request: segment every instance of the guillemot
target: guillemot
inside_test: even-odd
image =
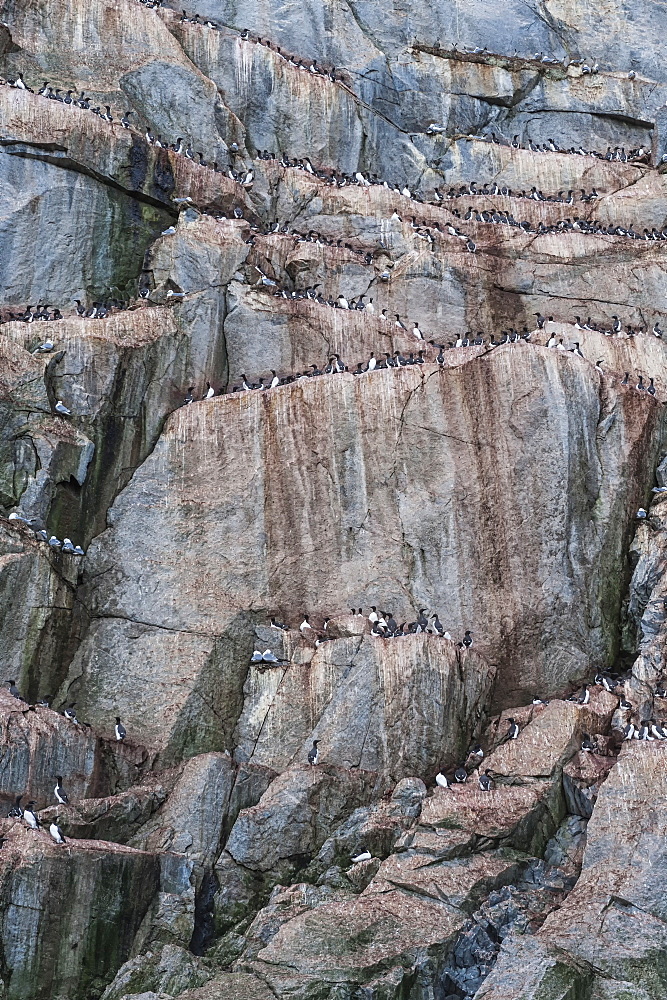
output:
[[[352,863],[355,864],[366,861],[371,859],[372,857],[371,853],[366,850],[351,858]]]
[[[61,804],[68,805],[68,797],[62,786],[62,776],[57,776],[57,783],[54,789],[54,794],[58,802]]]
[[[54,841],[58,844],[65,844],[66,842],[62,831],[57,822],[57,818],[50,823],[49,830],[50,835]]]
[[[514,718],[508,718],[508,731],[506,736],[506,740],[514,740],[518,737],[520,730],[519,725],[515,722]]]
[[[39,829],[40,824],[37,816],[33,808],[34,806],[34,801],[32,800],[28,802],[26,809],[23,811],[23,818],[31,829],[35,830]]]
[[[318,748],[319,740],[314,740],[312,747],[308,754],[308,761],[311,766],[317,765],[319,758],[319,752]]]

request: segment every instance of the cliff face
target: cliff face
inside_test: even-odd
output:
[[[660,43],[663,14],[648,5],[456,5],[191,2],[189,10],[137,0],[2,0],[0,22],[0,629],[7,689],[0,694],[0,875],[0,995],[8,1000],[269,1000],[621,1000],[662,1000],[666,988],[661,723],[667,724],[664,500],[650,488],[665,486],[665,176],[667,87]],[[33,801],[42,825],[33,831],[14,803]],[[372,607],[393,620],[391,638],[367,618]],[[624,740],[632,726],[652,740]],[[55,821],[66,844],[47,833]]]

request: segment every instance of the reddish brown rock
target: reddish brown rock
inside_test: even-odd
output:
[[[485,765],[493,774],[506,777],[512,777],[520,775],[544,778],[551,776],[580,748],[583,732],[593,734],[607,730],[619,699],[599,688],[593,688],[588,705],[583,706],[567,701],[553,700],[546,706],[531,713],[530,721],[521,730],[517,739],[507,740],[485,759]],[[506,718],[504,730],[499,724],[499,732],[506,732]]]

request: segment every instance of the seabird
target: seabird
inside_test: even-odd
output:
[[[444,628],[441,623],[438,617],[437,612],[431,616],[432,624],[432,630],[435,634],[442,635],[444,634]]]
[[[656,723],[656,722],[653,718],[651,721],[651,732],[654,737],[659,740],[667,739],[667,733],[664,728]]]
[[[63,713],[64,717],[70,721],[75,722],[73,723],[78,724],[78,722],[75,711],[75,705],[73,702]]]
[[[172,235],[176,233],[176,229],[173,225],[162,231],[161,235],[163,236]]]
[[[307,616],[304,616],[304,619],[300,625],[299,628],[303,635],[308,630],[312,630],[312,626],[309,624]]]
[[[636,517],[638,519],[643,519],[647,518],[647,513],[645,509],[643,508],[639,508],[637,512]]]
[[[460,767],[455,770],[454,775],[455,781],[458,783],[462,783],[466,782],[468,776],[467,772],[464,767]]]
[[[9,691],[12,696],[19,700],[23,701],[19,691],[16,685],[15,680],[11,679],[12,680],[7,681]]]
[[[62,400],[58,400],[55,405],[54,409],[58,414],[66,416],[67,415],[71,415],[71,411],[65,406]]]
[[[590,699],[590,691],[586,686],[578,699],[578,703],[583,706],[589,703]]]
[[[254,650],[251,657],[251,663],[257,662],[261,662],[262,660],[262,653],[258,650]]]
[[[55,549],[60,548],[62,544],[58,538],[54,535],[51,535],[48,541],[49,546]]]
[[[202,398],[207,399],[208,399],[212,398],[215,394],[214,390],[211,386],[209,382],[207,382],[207,391],[204,397]]]
[[[470,630],[466,630],[461,645],[466,648],[472,647],[473,642],[472,636]]]
[[[368,620],[372,625],[379,621],[379,616],[377,613],[376,607],[372,605],[371,611],[368,616]]]
[[[373,857],[369,851],[364,851],[351,859],[352,863],[354,864],[366,861],[371,859]]]
[[[581,746],[581,750],[585,752],[594,752],[596,748],[588,733],[584,733],[583,736]]]
[[[437,785],[441,787],[445,788],[449,787],[449,783],[447,777],[441,771],[436,776],[435,780]]]
[[[631,722],[627,724],[623,731],[623,740],[633,740],[635,733],[635,725]]]
[[[637,728],[635,732],[635,738],[642,741],[651,741],[654,739],[650,735],[648,722],[645,720],[643,720],[640,727]]]
[[[506,736],[506,740],[513,740],[517,739],[520,731],[519,725],[515,722],[514,718],[508,718],[508,724],[509,728]]]
[[[52,351],[54,347],[54,341],[48,339],[34,349],[33,354],[46,353]]]
[[[27,805],[27,806],[23,813],[23,818],[31,829],[35,830],[39,829],[40,824],[36,814],[33,809],[34,805],[34,801],[31,800]]]
[[[62,548],[63,552],[71,553],[75,553],[75,548],[71,540],[66,536],[63,541]]]
[[[486,791],[490,791],[493,783],[488,771],[487,769],[484,773],[478,776],[479,786],[481,790]]]
[[[116,717],[116,723],[114,729],[116,741],[123,742],[126,736],[126,730],[121,721],[120,717]]]
[[[66,842],[63,834],[61,829],[57,823],[57,820],[53,820],[49,827],[49,832],[53,840],[58,844],[65,844]]]
[[[284,631],[288,631],[288,627],[285,625],[276,621],[275,617],[271,617],[270,622],[270,627],[275,629]]]
[[[318,743],[321,741],[314,739],[312,747],[308,754],[308,761],[310,765],[317,765],[319,757]]]
[[[15,800],[15,804],[10,809],[8,813],[8,818],[21,818],[23,815],[23,810],[20,805],[21,800],[24,795],[18,795]]]
[[[280,662],[273,652],[267,648],[262,655],[262,661],[268,663],[278,663]]]
[[[67,805],[68,803],[68,797],[64,790],[62,786],[62,776],[57,776],[57,783],[54,790],[55,797],[60,804]]]

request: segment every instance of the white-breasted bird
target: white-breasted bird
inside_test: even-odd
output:
[[[49,831],[50,835],[54,841],[58,844],[65,844],[66,842],[63,834],[61,829],[57,823],[57,820],[53,820],[49,827]]]
[[[366,861],[371,859],[373,857],[369,851],[364,851],[359,854],[351,858],[352,863],[354,864]]]

